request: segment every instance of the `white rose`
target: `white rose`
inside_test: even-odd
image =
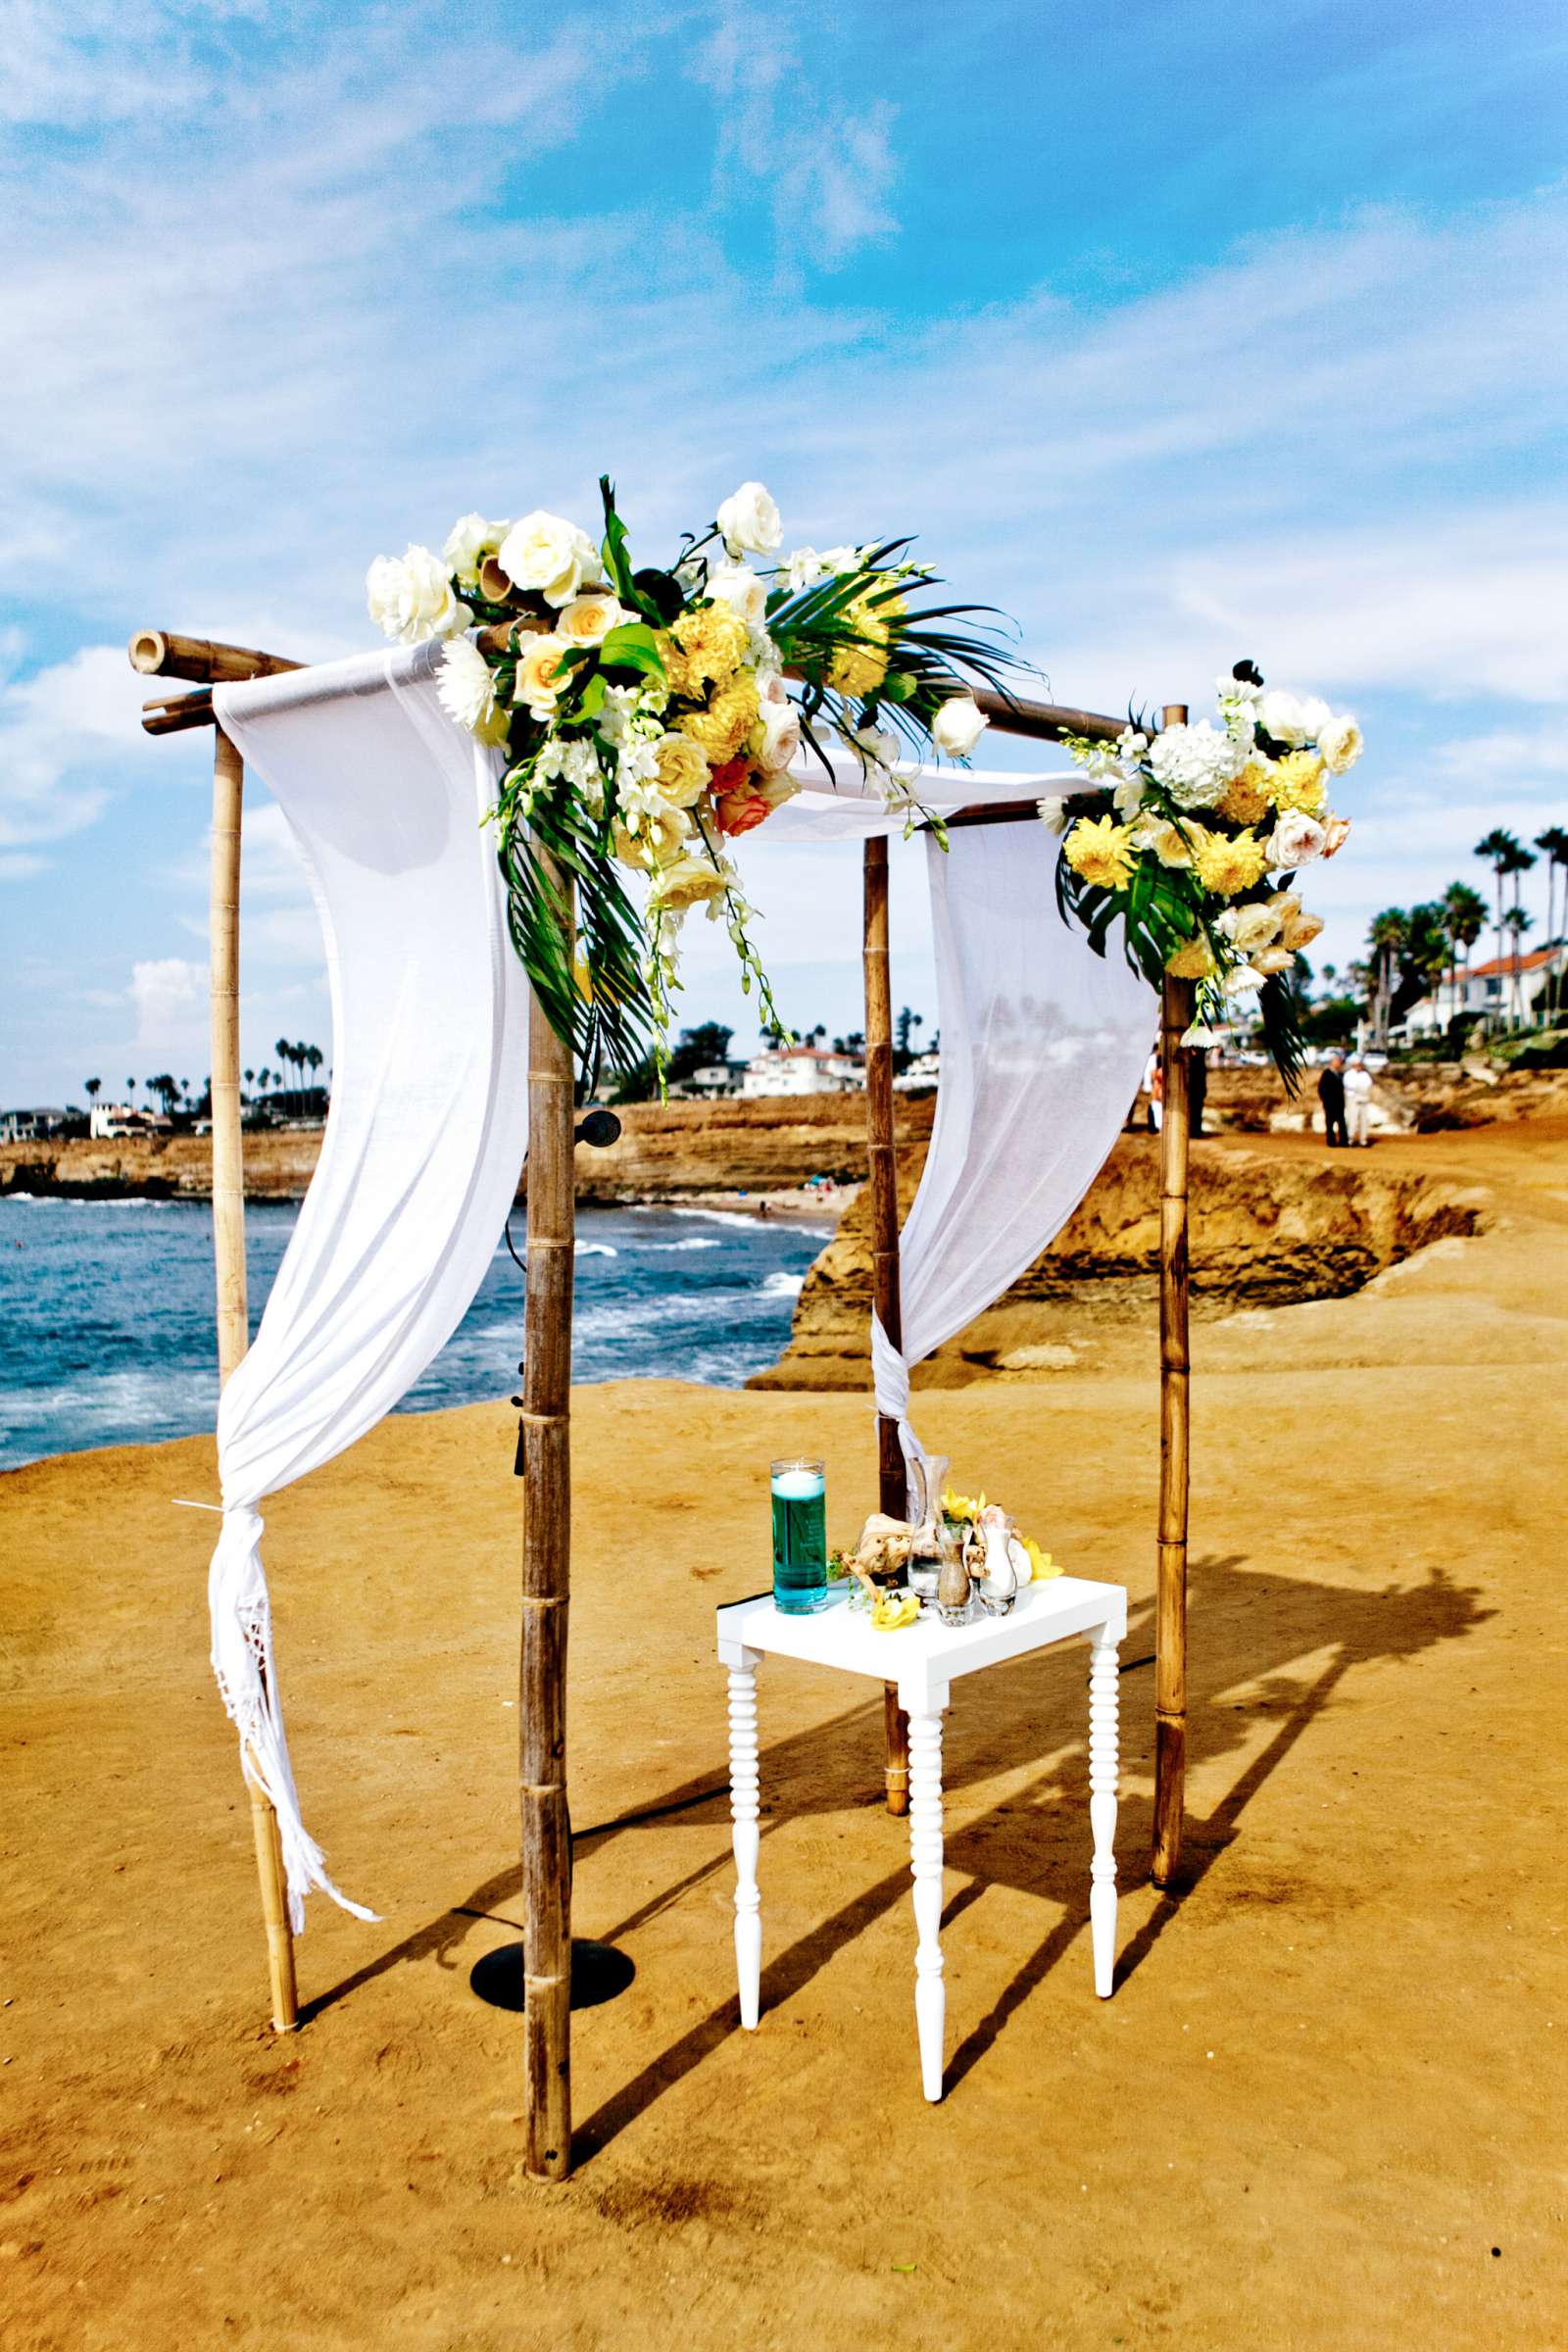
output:
[[[970,695],[959,695],[949,700],[936,711],[931,723],[932,738],[940,752],[951,758],[964,758],[970,753],[989,721]]]
[[[1301,698],[1299,708],[1301,724],[1308,742],[1318,743],[1325,728],[1332,724],[1333,714],[1328,705],[1320,697]]]
[[[512,526],[506,521],[492,522],[475,513],[469,513],[455,523],[448,535],[442,551],[443,560],[462,587],[472,590],[477,587],[480,570],[485,560],[495,555]]]
[[[760,704],[784,704],[789,700],[788,691],[782,672],[778,668],[759,668],[756,675]]]
[[[761,767],[769,774],[777,774],[787,769],[799,752],[801,740],[800,715],[794,704],[787,700],[781,704],[769,702],[761,706],[762,744],[760,756]]]
[[[478,648],[465,635],[446,641],[437,685],[437,696],[447,712],[481,742],[498,745],[507,738],[509,714],[497,705],[494,675]]]
[[[448,571],[440,560],[426,547],[411,544],[403,559],[377,558],[366,575],[369,614],[387,637],[409,643],[460,634],[472,620],[470,610],[456,598]]]
[[[1255,714],[1257,727],[1271,738],[1294,748],[1304,744],[1308,732],[1301,704],[1296,696],[1279,689],[1268,689],[1259,698]]]
[[[1298,809],[1283,813],[1268,841],[1267,854],[1270,864],[1280,869],[1291,869],[1319,858],[1324,853],[1327,838],[1324,827],[1313,818]]]
[[[1141,773],[1124,777],[1113,787],[1112,800],[1116,814],[1125,823],[1135,817],[1144,807],[1146,795],[1146,785]]]
[[[708,581],[708,593],[711,598],[728,606],[751,625],[760,628],[766,617],[766,585],[759,574],[744,564],[727,564],[714,568]]]
[[[749,480],[719,506],[716,522],[730,558],[737,559],[747,552],[770,553],[780,545],[782,534],[781,518],[775,502],[760,483]]]
[[[1317,745],[1330,771],[1336,774],[1345,773],[1359,758],[1363,748],[1362,732],[1353,717],[1345,714],[1332,716],[1327,725],[1318,734]]]
[[[1253,902],[1225,909],[1216,920],[1215,928],[1235,945],[1241,955],[1252,960],[1257,968],[1267,970],[1258,952],[1271,949],[1280,936],[1281,920],[1277,907],[1266,902]]]
[[[534,511],[510,527],[497,552],[497,563],[518,589],[541,594],[550,603],[563,607],[573,597],[584,579],[597,575],[600,560],[592,542],[578,526],[543,511]]]

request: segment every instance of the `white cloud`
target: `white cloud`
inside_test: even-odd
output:
[[[123,649],[95,645],[27,677],[0,682],[0,850],[56,842],[92,824],[108,799],[102,777],[106,764],[144,759],[138,717],[147,687],[130,672]],[[13,876],[37,872],[40,860],[10,866]]]
[[[208,967],[173,956],[138,961],[133,965],[128,993],[136,1014],[135,1048],[161,1055],[206,1044],[208,1008]]]

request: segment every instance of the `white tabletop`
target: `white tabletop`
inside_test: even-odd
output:
[[[1012,1611],[1000,1618],[981,1613],[968,1625],[950,1629],[930,1610],[915,1624],[890,1632],[875,1631],[867,1611],[852,1609],[836,1588],[826,1609],[804,1615],[782,1614],[769,1594],[717,1609],[718,1659],[728,1667],[750,1664],[768,1652],[846,1670],[899,1685],[900,1704],[911,1713],[945,1707],[952,1679],[1103,1627],[1117,1642],[1125,1636],[1127,1601],[1122,1587],[1064,1576],[1033,1584],[1020,1593]]]

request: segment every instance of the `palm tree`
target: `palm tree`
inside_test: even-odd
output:
[[[1568,828],[1548,825],[1536,839],[1535,845],[1547,860],[1547,903],[1546,935],[1548,947],[1558,942],[1559,930],[1568,920]],[[1546,992],[1548,1018],[1556,1012],[1560,991],[1559,974],[1548,969]],[[1560,865],[1564,871],[1564,913],[1558,924],[1554,925],[1556,870]]]
[[[128,1095],[133,1102],[138,1082],[134,1077],[127,1077],[125,1083]]]
[[[92,1077],[84,1082],[84,1090],[90,1102],[94,1102],[102,1087],[102,1080],[98,1077]]]
[[[1459,1010],[1457,983],[1460,948],[1464,950],[1465,1004],[1467,1008],[1470,950],[1485,924],[1486,906],[1481,895],[1465,883],[1456,881],[1448,887],[1442,901],[1443,921],[1450,947],[1449,976],[1451,993],[1455,1000],[1454,1009]]]
[[[1500,972],[1502,956],[1503,878],[1510,855],[1520,848],[1516,837],[1504,828],[1494,826],[1476,846],[1474,855],[1491,862],[1495,879],[1496,901],[1494,932],[1495,957]]]
[[[1524,1012],[1521,964],[1521,943],[1523,936],[1533,925],[1533,919],[1527,910],[1516,905],[1508,908],[1504,916],[1504,926],[1511,935],[1510,1014],[1516,1025],[1523,1025]]]
[[[324,1058],[322,1052],[319,1048],[313,1044],[303,1048],[303,1058],[310,1071],[314,1085]]]
[[[1386,1045],[1390,1011],[1396,975],[1410,937],[1410,918],[1402,908],[1390,907],[1377,914],[1369,928],[1368,943],[1371,950],[1369,1010],[1373,1043],[1381,1048]]]
[[[279,1064],[284,1066],[279,1071],[279,1076],[283,1075],[283,1068],[292,1063],[294,1056],[294,1050],[287,1039],[280,1037],[274,1044],[274,1053],[278,1058]]]
[[[1504,872],[1512,881],[1512,914],[1521,913],[1521,878],[1524,872],[1531,870],[1537,861],[1535,853],[1515,841],[1504,862]],[[1526,926],[1513,924],[1514,936],[1510,996],[1510,1016],[1516,1026],[1522,1023],[1523,1011],[1520,983],[1519,933]]]

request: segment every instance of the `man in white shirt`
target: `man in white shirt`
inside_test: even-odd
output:
[[[1344,1080],[1348,1133],[1350,1147],[1368,1147],[1370,1143],[1370,1118],[1373,1079],[1362,1057],[1357,1055],[1352,1058]]]

